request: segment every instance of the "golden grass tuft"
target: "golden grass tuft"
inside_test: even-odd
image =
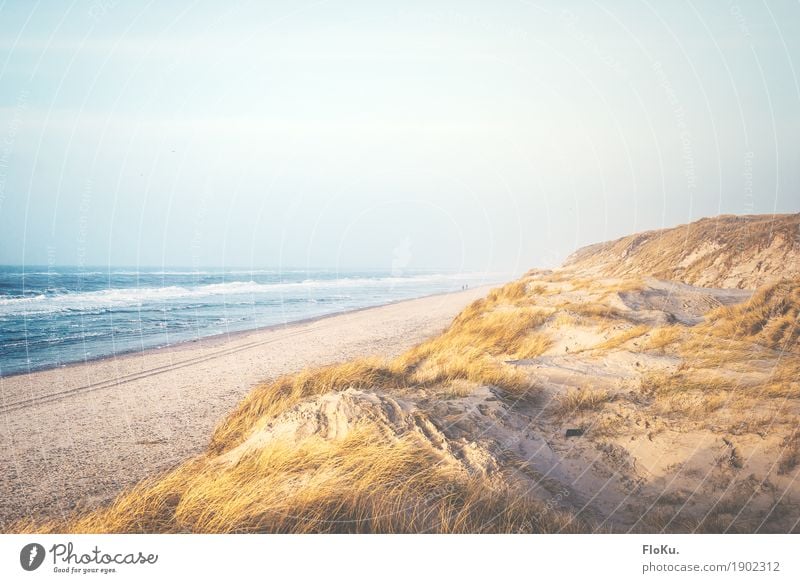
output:
[[[644,346],[646,350],[664,351],[665,348],[677,342],[682,337],[684,330],[679,324],[655,329],[650,335],[647,344]]]
[[[617,414],[606,414],[592,421],[588,428],[589,435],[593,438],[611,438],[616,437],[625,432],[626,428],[625,418]]]
[[[683,418],[695,420],[707,420],[706,416],[722,408],[732,406],[732,396],[728,391],[726,386],[716,379],[701,379],[697,374],[693,375],[684,373],[655,373],[643,376],[641,383],[641,392],[652,399],[650,407],[655,414],[664,416],[679,415]]]
[[[504,302],[509,303],[514,303],[528,296],[528,287],[526,279],[521,279],[490,291],[485,299],[489,303],[495,304]]]
[[[605,284],[602,289],[602,293],[599,299],[603,301],[620,294],[636,292],[644,290],[647,286],[641,278],[633,277],[626,278]]]
[[[786,354],[772,370],[766,381],[761,388],[764,396],[776,398],[781,398],[796,399],[800,398],[800,357]]]
[[[416,385],[447,385],[459,379],[497,387],[508,393],[521,396],[531,391],[533,387],[526,375],[514,367],[491,357],[481,350],[462,346],[449,349],[437,347],[423,347],[401,356],[393,362],[393,366],[405,371],[410,381]]]
[[[473,394],[480,386],[480,384],[473,381],[462,379],[454,379],[445,385],[442,390],[443,397],[447,399],[455,399],[467,397]]]
[[[537,295],[543,295],[547,293],[548,293],[548,287],[542,284],[535,284],[530,290],[532,294]]]
[[[559,395],[552,406],[552,412],[559,417],[565,417],[577,413],[600,410],[605,404],[614,400],[614,395],[607,390],[603,389],[594,390],[590,389],[570,389],[566,393]]]
[[[518,359],[531,358],[542,354],[551,344],[546,334],[536,330],[549,318],[550,311],[534,307],[498,306],[488,299],[465,309],[444,333],[408,351],[393,361],[390,366],[395,373],[403,375],[410,383],[418,385],[447,384],[456,379],[461,379],[495,386],[517,396],[529,394],[533,388],[526,375],[517,368],[504,362],[505,358]],[[501,294],[496,298],[508,296]]]
[[[558,311],[554,316],[551,321],[552,326],[556,328],[567,328],[581,325],[582,323],[581,319],[576,315],[566,311]]]
[[[594,288],[596,284],[595,279],[574,277],[575,278],[570,279],[569,282],[572,291],[584,290],[588,290]]]
[[[677,353],[690,365],[699,368],[705,368],[724,367],[731,371],[750,368],[752,363],[761,359],[770,360],[774,359],[774,354],[768,349],[747,340],[722,337],[708,334],[697,327],[688,330],[686,335],[677,342],[675,346]]]
[[[639,325],[626,330],[593,347],[592,349],[601,350],[611,350],[619,347],[632,340],[640,337],[648,333],[650,329],[648,326],[643,325]]]

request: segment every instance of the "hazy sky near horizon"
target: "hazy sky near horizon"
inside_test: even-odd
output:
[[[579,245],[722,213],[797,212],[800,208],[800,3],[796,2],[713,2],[415,1],[398,3],[366,1],[166,2],[140,3],[106,0],[47,3],[0,1],[0,263],[106,265],[393,267],[510,271],[555,264]]]

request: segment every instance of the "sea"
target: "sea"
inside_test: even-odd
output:
[[[355,271],[295,269],[229,269],[40,267],[0,266],[0,377],[115,355],[267,326],[282,325],[327,315],[374,306],[508,280],[510,276],[496,273],[461,273],[442,271]]]

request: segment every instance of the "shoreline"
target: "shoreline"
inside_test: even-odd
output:
[[[0,378],[0,464],[9,469],[0,476],[0,531],[23,516],[62,517],[78,509],[89,509],[112,500],[119,492],[144,478],[166,470],[204,450],[214,428],[256,384],[304,369],[367,356],[391,357],[442,331],[462,309],[497,285],[486,285],[463,291],[439,294],[320,316],[298,322],[210,336],[202,339]]]
[[[244,329],[225,332],[219,332],[193,339],[181,340],[171,343],[138,349],[123,350],[109,354],[95,356],[61,364],[42,365],[41,367],[31,368],[26,371],[0,374],[0,382],[17,377],[49,371],[62,370],[88,365],[105,360],[112,360],[144,355],[151,352],[170,350],[177,351],[184,346],[191,348],[204,343],[225,343],[247,335],[268,331],[285,329],[297,325],[312,323],[326,319],[419,300],[461,293],[474,290],[488,290],[504,285],[504,281],[486,284],[462,290],[439,292],[411,298],[398,299],[375,305],[347,309],[277,324],[273,324]]]

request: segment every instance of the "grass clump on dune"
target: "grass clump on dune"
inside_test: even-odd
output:
[[[761,287],[753,295],[750,300],[739,305],[720,307],[707,315],[707,323],[703,329],[707,333],[726,338],[751,341],[772,349],[794,352],[798,351],[798,341],[800,337],[800,279],[781,281]]]
[[[664,351],[669,346],[679,341],[683,334],[683,330],[682,326],[676,325],[669,326],[658,328],[652,331],[644,348],[647,350]]]
[[[736,399],[743,396],[731,393],[728,386],[720,379],[703,376],[700,371],[678,373],[655,373],[647,375],[641,381],[641,392],[651,399],[650,409],[658,415],[667,416],[680,415],[687,419],[698,420],[706,420],[708,415],[724,407],[731,407]]]
[[[511,291],[490,294],[487,298],[473,303],[464,310],[444,333],[410,350],[393,361],[390,366],[414,384],[428,384],[447,383],[460,379],[496,386],[513,395],[521,396],[530,392],[532,387],[526,375],[504,360],[532,358],[540,355],[550,347],[551,343],[546,333],[536,330],[550,317],[551,311],[528,306],[510,305],[504,303],[510,298],[518,298],[520,286],[511,283]]]
[[[559,396],[554,404],[553,411],[557,416],[563,417],[580,412],[595,411],[602,409],[605,404],[614,400],[614,395],[607,390],[603,389],[593,390],[589,389],[579,390],[574,388]]]

